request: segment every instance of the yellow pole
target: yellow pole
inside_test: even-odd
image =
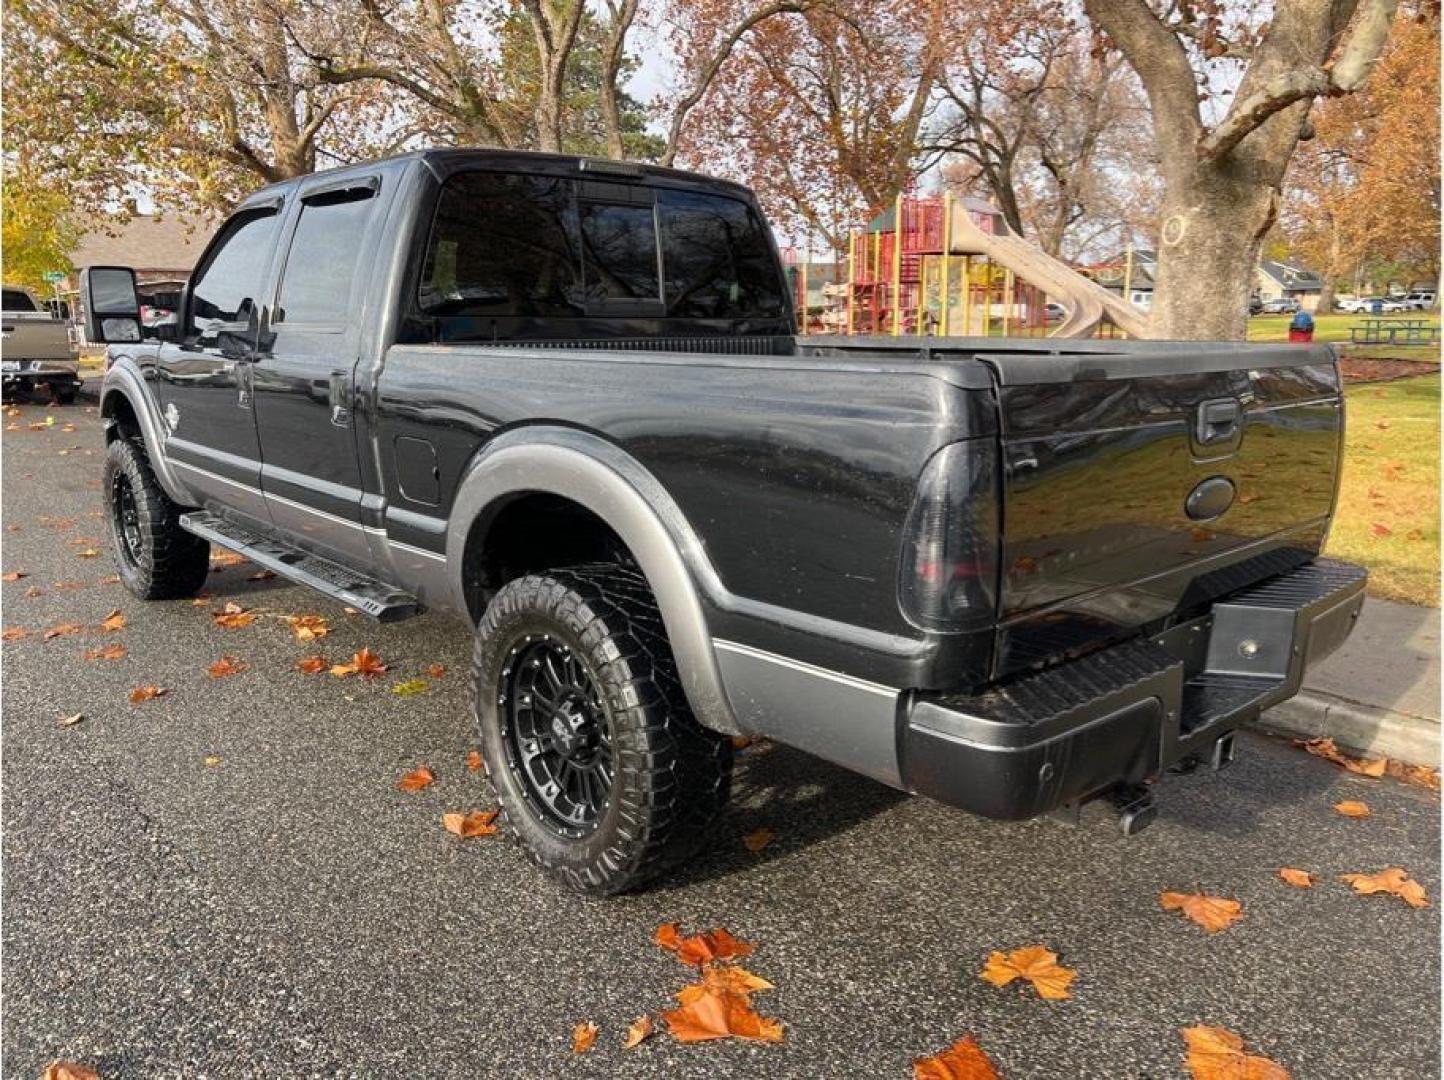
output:
[[[963,305],[964,329],[964,336],[970,336],[972,332],[971,279],[971,256],[963,255],[963,271],[961,293]]]
[[[902,323],[901,282],[902,242],[903,235],[902,222],[903,197],[900,192],[895,199],[894,243],[892,277],[892,315],[893,321],[892,332],[893,336],[900,336]]]
[[[1126,247],[1125,266],[1123,289],[1123,300],[1127,303],[1131,303],[1131,284],[1133,272],[1133,245],[1130,239]]]
[[[1012,269],[1006,269],[1004,274],[1003,297],[1003,336],[1007,337],[1010,333],[1010,324],[1013,307],[1014,294],[1014,277]]]
[[[949,336],[950,324],[950,260],[951,212],[952,208],[950,191],[945,191],[943,197],[943,233],[941,283],[941,307],[940,332],[943,337]]]

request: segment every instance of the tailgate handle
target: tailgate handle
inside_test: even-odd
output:
[[[1197,409],[1196,439],[1200,446],[1208,446],[1233,440],[1238,431],[1242,408],[1236,399],[1221,399],[1202,402]]]

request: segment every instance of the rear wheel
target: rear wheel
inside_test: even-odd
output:
[[[703,728],[694,718],[683,694],[661,620],[644,578],[634,570],[609,564],[527,575],[504,586],[488,606],[476,633],[473,669],[475,707],[485,762],[510,833],[538,865],[580,893],[611,894],[638,886],[689,856],[702,844],[729,797],[732,756],[731,739]]]
[[[179,524],[180,510],[161,489],[142,450],[132,439],[118,438],[107,449],[102,485],[107,504],[107,515],[112,551],[123,586],[145,601],[191,596],[203,586],[209,570],[209,543],[184,530]]]

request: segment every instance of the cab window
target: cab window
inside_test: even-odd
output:
[[[278,218],[273,209],[242,212],[228,223],[219,242],[211,250],[205,262],[193,278],[188,320],[188,336],[197,336],[201,345],[218,343],[222,335],[249,340],[254,347],[258,324],[260,299],[276,234]]]

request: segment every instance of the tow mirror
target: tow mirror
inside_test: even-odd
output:
[[[125,343],[141,341],[140,304],[136,289],[135,274],[131,268],[100,266],[83,269],[80,278],[80,289],[85,315],[86,339],[93,343]]]

